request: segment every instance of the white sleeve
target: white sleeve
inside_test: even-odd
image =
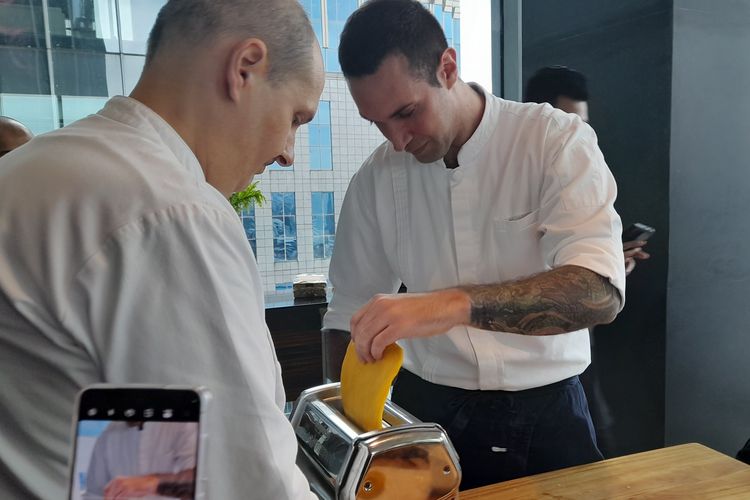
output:
[[[363,167],[351,180],[345,196],[336,230],[336,239],[329,270],[329,279],[333,288],[333,294],[323,321],[323,328],[349,331],[351,316],[377,293],[396,293],[401,282],[399,278],[393,270],[383,245],[383,240],[377,218],[378,212],[373,192],[374,186],[371,173]],[[387,196],[381,197],[387,200]]]
[[[314,497],[302,472],[294,465],[298,447],[292,428],[282,411],[283,399],[278,397],[281,379],[274,348],[264,320],[262,289],[254,259],[238,219],[228,210],[185,204],[149,214],[140,221],[120,228],[87,262],[77,275],[71,290],[70,306],[64,319],[67,327],[91,334],[103,381],[111,383],[150,383],[206,386],[212,393],[207,432],[207,466],[198,472],[199,478],[206,478],[208,498],[296,499]]]
[[[177,473],[185,470],[194,468],[196,465],[196,460],[198,437],[198,426],[193,423],[189,422],[176,424],[177,426],[172,446],[174,451],[174,467],[173,472]],[[163,425],[170,425],[170,423],[160,423]]]
[[[550,153],[550,165],[545,169],[540,216],[542,235],[542,249],[546,265],[552,268],[564,265],[577,265],[591,270],[607,278],[619,291],[623,300],[625,296],[625,278],[624,259],[621,240],[622,223],[614,208],[614,203],[617,193],[616,183],[597,144],[595,134],[589,126],[579,121],[571,135],[565,137]]]
[[[104,449],[106,445],[108,433],[106,429],[97,439],[92,450],[90,461],[87,471],[86,480],[86,489],[82,496],[84,500],[99,500],[103,498],[105,487],[112,478],[109,476],[108,469],[107,455]]]

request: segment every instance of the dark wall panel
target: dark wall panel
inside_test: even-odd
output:
[[[732,456],[750,436],[750,256],[750,217],[746,208],[750,190],[750,60],[750,2],[743,0],[712,2],[693,0],[675,0],[674,19],[674,74],[672,100],[672,133],[671,226],[667,345],[666,408],[666,437],[668,445],[696,440]]]
[[[598,134],[601,148],[618,183],[617,209],[625,225],[639,221],[653,226],[658,230],[647,246],[653,258],[640,264],[628,278],[626,307],[614,323],[596,328],[594,335],[594,368],[599,376],[603,394],[613,418],[614,447],[609,454],[617,455],[661,447],[664,443],[664,377],[667,252],[669,237],[669,166],[672,2],[667,0],[630,0],[626,2],[602,2],[598,0],[524,0],[523,5],[523,82],[538,68],[557,64],[569,66],[584,73],[589,79],[591,124]]]

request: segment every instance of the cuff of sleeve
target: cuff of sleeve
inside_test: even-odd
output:
[[[341,296],[334,291],[333,296],[328,306],[328,308],[323,320],[323,329],[333,329],[346,331],[350,331],[350,323],[352,315],[367,301],[362,301]]]
[[[623,261],[620,266],[613,266],[611,259],[603,255],[599,257],[591,255],[580,255],[570,258],[559,265],[574,265],[588,269],[608,279],[613,286],[618,290],[622,298],[620,310],[624,307],[626,294],[625,293],[625,272]]]

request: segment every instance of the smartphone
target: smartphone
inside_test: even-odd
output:
[[[645,241],[649,238],[655,233],[655,229],[651,227],[641,223],[634,223],[624,230],[622,234],[622,242],[635,241]]]
[[[80,392],[77,399],[73,446],[70,468],[69,500],[100,500],[114,498],[151,498],[189,500],[205,499],[205,480],[206,417],[211,393],[204,387],[149,386],[140,385],[94,385]]]

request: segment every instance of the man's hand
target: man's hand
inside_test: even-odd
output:
[[[641,249],[648,243],[645,241],[629,241],[623,243],[623,249],[625,260],[625,267],[626,275],[629,275],[635,267],[637,260],[644,260],[649,258],[651,255]]]
[[[156,494],[159,483],[159,477],[151,475],[145,475],[143,476],[118,476],[107,484],[104,491],[104,500],[122,500]]]
[[[387,295],[383,294],[377,295],[354,314],[350,324],[351,337],[354,342],[359,357],[365,362],[372,362],[381,358],[385,347],[402,338],[427,337],[444,333],[454,326],[460,324],[468,324],[471,304],[467,293],[457,289],[447,289],[428,293],[413,293]]]

